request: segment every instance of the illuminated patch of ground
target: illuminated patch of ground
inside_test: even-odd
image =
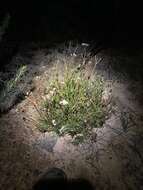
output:
[[[28,186],[30,189],[39,176],[48,168],[55,167],[60,167],[67,173],[68,177],[82,177],[90,180],[97,189],[134,189],[132,190],[142,189],[142,174],[143,170],[142,166],[143,158],[142,148],[143,144],[143,133],[142,128],[143,124],[142,115],[142,108],[139,102],[142,91],[141,86],[139,81],[131,81],[126,79],[121,75],[116,76],[116,74],[110,67],[109,61],[112,60],[104,52],[102,61],[98,61],[101,55],[97,55],[96,60],[91,58],[92,64],[97,63],[97,72],[101,74],[105,79],[106,87],[104,100],[108,102],[110,100],[112,108],[102,128],[98,128],[92,131],[92,138],[76,146],[71,143],[72,139],[70,135],[66,135],[62,137],[58,137],[54,132],[50,132],[41,133],[37,128],[39,116],[38,110],[35,108],[41,109],[41,97],[45,97],[44,90],[47,83],[47,78],[50,78],[53,70],[53,65],[58,62],[63,62],[62,60],[66,58],[71,60],[74,62],[80,61],[80,50],[75,52],[75,48],[68,50],[64,49],[50,53],[45,52],[45,50],[37,50],[32,52],[32,57],[30,62],[28,65],[28,76],[32,75],[31,82],[34,87],[33,92],[29,88],[25,93],[25,99],[21,103],[17,104],[6,114],[0,118],[0,169],[0,189],[12,189],[26,190]],[[132,92],[130,89],[136,86],[136,91]],[[92,70],[91,66],[87,64],[87,69]],[[18,61],[21,62],[22,58]]]

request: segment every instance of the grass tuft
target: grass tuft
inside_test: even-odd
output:
[[[104,83],[102,79],[98,76],[94,76],[87,77],[83,69],[79,69],[79,67],[75,69],[71,68],[67,63],[64,69],[63,76],[57,72],[55,76],[52,80],[50,84],[45,93],[45,98],[43,103],[44,113],[40,119],[39,129],[43,132],[50,131],[55,131],[58,135],[63,136],[67,134],[71,135],[75,140],[76,143],[82,142],[85,139],[89,137],[92,130],[94,128],[102,127],[105,116],[105,112],[104,107],[102,103],[102,96],[104,87]]]
[[[18,86],[18,85],[20,81],[25,74],[27,70],[27,66],[25,65],[24,65],[20,67],[17,71],[14,77],[11,79],[2,83],[4,83],[2,90],[0,92],[0,112],[2,112],[6,110],[10,107],[9,104],[10,102],[11,104],[14,94],[18,94],[18,91],[20,94],[20,90]]]

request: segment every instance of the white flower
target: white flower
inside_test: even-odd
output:
[[[73,56],[76,57],[78,55],[75,53],[73,53]]]
[[[53,120],[52,121],[53,126],[56,126],[56,122],[57,121]]]
[[[75,53],[71,53],[71,56],[76,57],[78,55]]]
[[[63,100],[59,102],[59,104],[65,106],[63,105],[68,105],[68,102],[65,100]]]
[[[63,85],[66,83],[63,81],[60,83]]]
[[[49,94],[50,92],[50,95],[54,95],[54,94],[56,90],[56,88],[52,88],[54,89],[50,90]]]
[[[79,134],[75,135],[75,138],[82,137],[83,137],[83,134]]]
[[[36,80],[40,79],[40,76],[36,76],[36,78],[35,76]]]
[[[90,45],[87,43],[83,43],[80,45],[87,47]]]
[[[46,100],[50,100],[50,98],[51,98],[49,94],[48,94],[45,96]]]

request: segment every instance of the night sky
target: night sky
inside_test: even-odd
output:
[[[7,11],[11,16],[11,20],[8,35],[9,40],[13,40],[17,41],[22,40],[43,40],[56,39],[57,41],[61,39],[68,39],[75,38],[82,39],[86,38],[90,40],[93,40],[109,42],[123,42],[127,43],[133,41],[140,41],[142,37],[142,14],[141,5],[137,2],[118,0],[74,0],[68,1],[64,0],[36,1],[33,0],[29,1],[9,1],[11,2],[4,1],[4,3],[1,7],[1,15],[4,15]]]

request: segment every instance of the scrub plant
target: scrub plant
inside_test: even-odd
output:
[[[87,76],[84,69],[81,67],[72,68],[69,64],[65,64],[62,75],[57,70],[55,76],[51,81],[48,87],[45,91],[45,97],[42,105],[44,109],[44,112],[40,118],[40,123],[39,128],[42,132],[51,131],[55,131],[58,135],[63,136],[66,134],[71,135],[76,143],[82,142],[91,135],[92,128],[97,128],[102,127],[104,121],[105,115],[105,111],[104,106],[102,102],[102,96],[104,88],[104,83],[100,76],[93,75]]]

